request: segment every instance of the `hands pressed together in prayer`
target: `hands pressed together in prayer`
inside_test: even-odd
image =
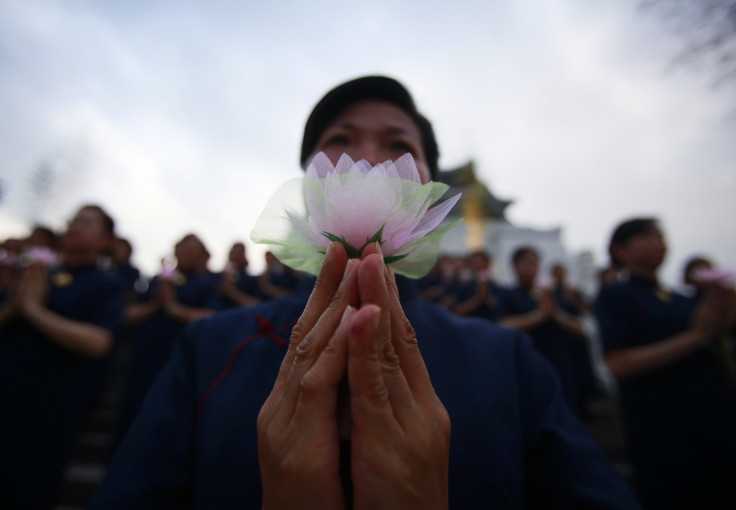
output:
[[[448,502],[448,476],[450,421],[446,411],[433,389],[412,328],[401,307],[393,273],[385,264],[377,242],[367,246],[361,259],[348,259],[341,243],[332,243],[329,247],[313,293],[292,334],[291,341],[271,393],[262,408],[258,420],[258,445],[264,510],[285,509],[446,509]],[[352,419],[350,468],[353,488],[352,501],[346,501],[350,494],[343,485],[340,474],[340,434],[338,420],[338,388],[345,379],[349,386],[349,411]]]
[[[711,342],[720,342],[724,336],[732,332],[736,326],[736,292],[733,288],[714,283],[708,287],[702,300],[692,317],[692,328],[700,332],[699,339],[702,343]]]
[[[2,312],[3,318],[2,322],[9,320],[16,316],[22,316],[31,319],[37,311],[45,306],[45,302],[48,294],[48,273],[46,267],[39,263],[35,263],[23,269],[17,280],[13,282],[11,289],[11,296]]]

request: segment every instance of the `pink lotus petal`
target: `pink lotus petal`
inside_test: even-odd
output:
[[[734,272],[727,270],[712,268],[702,268],[696,270],[693,276],[697,280],[703,282],[726,282],[734,280]]]
[[[412,181],[418,183],[422,182],[412,155],[407,153],[394,162],[395,167],[399,178]]]
[[[458,194],[429,209],[424,216],[419,224],[411,234],[411,240],[424,236],[437,227],[458,201],[461,195],[462,194]]]
[[[178,273],[178,272],[175,268],[167,266],[163,266],[159,275],[160,279],[165,280],[172,280],[177,277]]]
[[[0,263],[7,266],[13,266],[18,264],[19,259],[18,255],[12,252],[9,252],[5,250],[0,250]]]
[[[313,179],[321,179],[326,177],[329,173],[334,171],[334,167],[328,157],[324,153],[320,152],[314,156],[307,167],[306,176]]]
[[[410,154],[395,160],[373,165],[364,160],[355,162],[347,155],[342,155],[335,166],[325,155],[319,152],[310,162],[300,188],[301,195],[290,195],[284,191],[273,197],[260,217],[251,235],[254,240],[273,245],[275,254],[296,269],[317,273],[321,248],[329,242],[323,234],[328,233],[343,239],[355,249],[359,249],[378,232],[382,233],[383,253],[388,256],[400,251],[404,257],[396,270],[416,278],[433,264],[439,248],[439,241],[446,228],[429,235],[458,201],[459,195],[432,207],[448,189],[446,185],[435,183],[422,184],[415,162]],[[284,231],[273,227],[285,223],[287,227]]]
[[[52,250],[48,248],[38,247],[33,247],[25,253],[30,259],[31,262],[36,262],[45,265],[50,265],[54,264],[58,261],[58,257],[57,253]]]

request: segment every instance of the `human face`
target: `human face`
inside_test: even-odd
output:
[[[633,237],[617,250],[618,257],[629,271],[637,273],[644,271],[649,272],[654,271],[663,263],[666,253],[666,245],[663,233],[659,227],[653,225],[641,233]]]
[[[406,112],[393,104],[376,100],[365,100],[350,105],[331,122],[322,134],[312,155],[323,151],[334,165],[344,153],[349,155],[354,161],[365,160],[373,166],[388,160],[394,161],[409,152],[413,157],[423,184],[431,179],[423,148],[421,136],[418,126]]]
[[[539,271],[539,257],[534,253],[528,253],[513,264],[517,279],[520,285],[524,287],[531,287],[535,280]]]
[[[195,237],[190,237],[178,243],[175,249],[175,255],[177,259],[177,266],[180,271],[193,271],[202,269],[206,267],[208,258],[200,242]]]
[[[97,256],[110,249],[113,242],[112,236],[105,229],[103,219],[98,212],[93,209],[81,209],[70,222],[63,238],[63,249],[66,254],[75,254]]]
[[[558,264],[553,267],[551,272],[554,280],[558,285],[564,284],[566,277],[566,270],[564,266]]]
[[[241,268],[247,266],[247,261],[245,247],[242,243],[235,243],[232,247],[229,254],[229,260],[238,267]]]

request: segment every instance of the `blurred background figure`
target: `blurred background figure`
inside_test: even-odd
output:
[[[44,509],[50,506],[58,490],[64,466],[84,411],[101,382],[100,377],[122,323],[123,299],[121,290],[115,278],[97,267],[98,260],[109,253],[114,239],[114,221],[100,206],[90,205],[81,208],[71,221],[63,237],[60,264],[50,267],[38,261],[32,261],[17,274],[18,280],[0,306],[0,389],[0,508],[16,509]],[[32,246],[44,236],[33,236]]]
[[[175,245],[174,254],[176,261],[175,269],[164,266],[160,275],[154,277],[148,290],[141,298],[141,302],[129,305],[126,310],[127,320],[134,324],[139,323],[135,348],[130,362],[126,388],[118,425],[118,442],[122,440],[127,430],[134,420],[148,389],[162,367],[168,359],[175,340],[187,325],[194,320],[212,315],[218,306],[220,276],[208,271],[209,252],[200,238],[193,234],[187,234]]]
[[[26,249],[31,248],[44,248],[55,253],[59,251],[59,241],[57,235],[51,228],[37,224],[32,230],[25,242]]]
[[[613,265],[610,265],[601,269],[598,274],[599,286],[617,283],[619,282],[620,268]]]
[[[714,266],[712,261],[702,256],[694,256],[687,260],[684,266],[682,278],[683,288],[683,293],[698,300],[705,295],[706,291],[709,286],[710,282],[700,276],[703,270],[711,270]]]
[[[35,262],[48,266],[59,263],[59,244],[57,236],[50,228],[44,226],[36,225],[32,230],[29,236],[23,241],[23,249],[20,261],[21,265],[28,265]]]
[[[133,251],[131,243],[126,238],[116,238],[111,256],[111,261],[114,272],[119,276],[129,302],[133,301],[135,297],[136,287],[141,277],[139,269],[132,265],[131,259]]]
[[[227,308],[238,306],[248,306],[261,302],[262,293],[260,289],[258,277],[250,274],[247,269],[248,267],[248,262],[245,245],[241,242],[236,242],[232,246],[229,252],[227,265],[222,274],[222,280],[221,289],[223,302],[222,307]]]
[[[9,238],[0,243],[0,300],[5,300],[13,291],[13,287],[17,282],[16,274],[18,270],[18,266],[23,249],[23,243],[20,239],[14,238]]]
[[[567,282],[567,269],[563,263],[556,263],[551,266],[550,272],[557,309],[556,315],[569,314],[578,320],[581,330],[573,333],[568,329],[569,346],[572,351],[573,360],[577,383],[579,390],[579,400],[576,406],[582,417],[587,417],[586,402],[600,394],[601,385],[594,372],[595,359],[593,355],[595,347],[591,345],[593,338],[589,335],[588,322],[592,320],[592,306],[578,289]],[[610,377],[603,376],[603,383],[609,385]]]
[[[451,287],[452,303],[450,307],[456,314],[479,317],[491,320],[497,318],[499,311],[499,302],[501,289],[492,279],[492,259],[485,251],[475,251],[468,256],[466,269],[455,281]]]
[[[417,283],[418,293],[425,299],[431,301],[439,302],[447,295],[455,273],[454,263],[451,256],[442,254],[438,256],[437,261],[427,275],[419,279]]]
[[[582,323],[578,317],[580,313],[578,309],[566,302],[557,302],[554,290],[549,283],[541,286],[535,285],[539,274],[540,258],[536,248],[528,246],[524,246],[515,250],[512,256],[512,264],[518,285],[503,291],[501,300],[498,323],[504,326],[516,328],[527,332],[533,340],[535,349],[543,355],[554,367],[562,383],[563,392],[568,403],[578,414],[582,413],[583,392],[581,390],[580,371],[577,366],[576,343],[582,343],[584,332]]]
[[[259,286],[264,299],[269,299],[295,293],[299,285],[299,275],[292,269],[284,265],[268,250],[265,254],[266,267],[263,272],[259,277]]]
[[[710,287],[701,299],[695,300],[663,288],[658,281],[657,271],[665,259],[667,247],[658,222],[652,218],[637,218],[622,223],[615,228],[609,244],[609,250],[613,263],[625,270],[626,276],[621,282],[602,287],[595,305],[610,371],[618,380],[621,404],[638,493],[646,509],[715,509],[736,508],[736,407],[736,394],[732,372],[734,351],[720,349],[736,322],[734,315],[736,296],[733,289],[718,285]]]

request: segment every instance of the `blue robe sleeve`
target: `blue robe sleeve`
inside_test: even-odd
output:
[[[185,333],[176,344],[171,358],[154,383],[146,398],[138,420],[134,423],[112,462],[105,479],[97,490],[89,507],[90,510],[141,509],[184,509],[193,507],[192,484],[194,468],[193,438],[196,401],[193,375],[195,359],[193,337]],[[189,331],[197,328],[196,323]]]
[[[632,326],[633,319],[632,312],[634,296],[628,296],[624,294],[624,289],[621,285],[615,286],[604,286],[601,290],[595,303],[594,311],[599,324],[604,350],[609,351],[630,347],[634,332]]]
[[[564,401],[559,381],[549,364],[529,347],[527,342],[517,342],[517,370],[523,403],[522,416],[526,448],[525,487],[526,508],[620,510],[639,509],[640,505],[630,489],[613,467],[610,461],[595,443]]]

